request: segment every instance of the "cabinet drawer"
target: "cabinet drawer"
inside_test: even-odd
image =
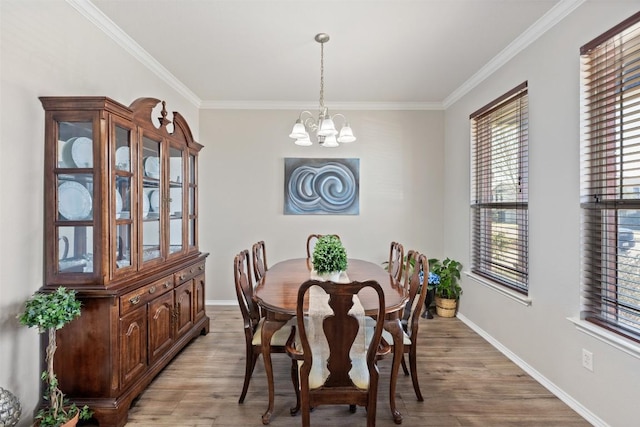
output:
[[[196,276],[205,272],[205,262],[200,262],[184,269],[178,271],[174,273],[175,279],[175,283],[179,284],[191,279]]]
[[[120,312],[121,316],[138,307],[142,306],[156,297],[165,293],[173,288],[173,277],[170,276],[137,289],[120,297]]]

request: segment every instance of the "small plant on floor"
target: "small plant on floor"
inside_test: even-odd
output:
[[[429,260],[429,266],[430,270],[428,280],[429,289],[435,289],[435,295],[440,298],[458,300],[463,292],[458,282],[461,276],[460,272],[462,268],[462,264],[460,262],[447,258],[443,261],[434,258]]]
[[[79,419],[86,420],[91,419],[92,413],[87,406],[79,408],[74,404],[69,404],[63,393],[58,387],[58,382],[54,369],[54,356],[57,348],[56,331],[81,315],[81,302],[76,299],[75,291],[60,287],[53,292],[46,293],[42,292],[37,292],[26,302],[24,310],[18,317],[20,323],[25,326],[37,328],[39,333],[48,333],[48,341],[46,353],[47,370],[42,373],[41,378],[46,385],[46,393],[42,398],[48,402],[48,407],[40,410],[35,417],[37,424],[41,427],[57,427],[62,425],[78,415]]]

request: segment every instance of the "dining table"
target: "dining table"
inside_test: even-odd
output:
[[[254,298],[265,317],[261,332],[262,352],[268,386],[268,407],[262,418],[263,424],[269,424],[274,408],[274,383],[270,344],[272,335],[295,316],[298,290],[302,283],[312,278],[312,265],[309,258],[286,259],[269,267],[257,285],[254,294]],[[403,329],[401,323],[401,318],[408,296],[405,289],[381,265],[364,260],[349,258],[346,274],[350,281],[358,281],[375,280],[382,286],[385,299],[385,318],[384,327],[393,337],[394,348],[389,392],[391,412],[395,423],[401,424],[402,416],[396,405],[395,396],[397,378],[403,354]],[[370,289],[366,289],[358,296],[367,316],[378,315],[378,295]]]

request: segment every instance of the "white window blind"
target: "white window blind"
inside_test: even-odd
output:
[[[636,241],[640,235],[640,13],[638,13],[581,48],[582,93],[581,190],[582,228],[583,243],[582,248],[581,317],[634,340],[640,341],[640,244]]]
[[[525,82],[482,108],[471,115],[472,147],[472,178],[471,189],[472,237],[471,272],[524,294],[528,294],[528,104],[527,83]]]

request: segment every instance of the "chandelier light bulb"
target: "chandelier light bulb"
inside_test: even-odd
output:
[[[311,146],[312,144],[311,140],[310,139],[309,134],[305,132],[305,134],[304,136],[297,139],[296,138],[295,144],[301,146]]]
[[[345,124],[341,129],[338,138],[337,137],[338,142],[343,143],[347,143],[354,142],[356,139],[350,126],[349,123],[345,123]]]
[[[302,123],[301,119],[298,119],[295,124],[289,137],[296,139],[304,138],[306,135],[308,138],[308,134],[303,123]]]
[[[332,136],[327,136],[322,144],[323,147],[333,148],[339,146],[338,142],[336,139],[335,135],[330,135]]]

